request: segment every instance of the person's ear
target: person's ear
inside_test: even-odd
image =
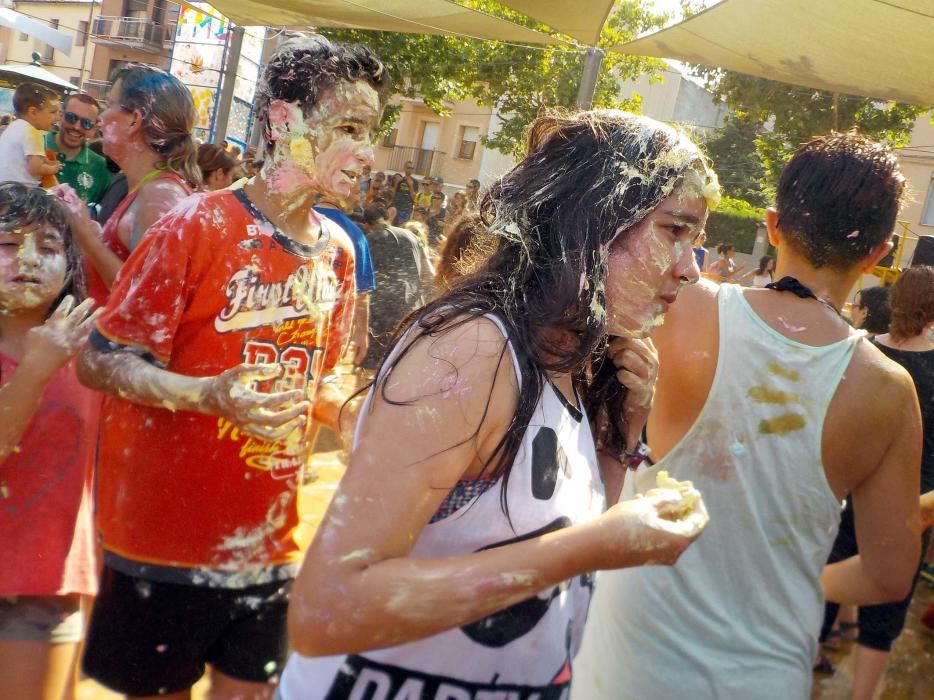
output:
[[[778,211],[772,207],[766,209],[765,223],[770,244],[774,247],[778,248],[781,242],[781,238],[777,224],[778,220]]]
[[[865,259],[865,263],[861,270],[864,272],[869,272],[887,255],[893,250],[895,245],[891,239],[887,241],[879,244],[873,248]]]
[[[127,129],[130,134],[136,134],[143,130],[144,121],[142,113],[138,110],[133,110],[131,113],[131,119]]]

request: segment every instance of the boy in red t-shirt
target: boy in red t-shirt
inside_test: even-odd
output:
[[[296,488],[309,455],[311,422],[335,423],[338,406],[319,395],[320,379],[333,368],[346,344],[354,299],[353,248],[343,231],[311,210],[317,194],[346,199],[364,165],[372,163],[370,140],[380,117],[380,94],[388,86],[385,68],[367,48],[337,45],[316,37],[291,40],[278,49],[266,68],[257,107],[269,152],[262,173],[243,188],[193,196],[156,222],[121,271],[79,366],[83,382],[107,393],[102,418],[98,519],[106,561],[100,591],[91,621],[84,661],[85,672],[109,687],[132,696],[184,694],[202,675],[206,662],[212,665],[212,690],[220,697],[268,697],[286,656],[286,594],[302,557],[294,538],[298,522]]]

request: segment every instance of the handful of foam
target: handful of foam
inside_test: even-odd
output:
[[[700,497],[700,493],[693,485],[691,481],[679,481],[671,477],[668,472],[664,470],[660,470],[657,474],[656,481],[656,487],[662,489],[674,490],[681,495],[681,500],[677,507],[671,512],[672,515],[671,520],[681,520],[692,514]]]

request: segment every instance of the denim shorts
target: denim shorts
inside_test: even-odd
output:
[[[79,643],[83,637],[84,617],[80,607],[80,597],[76,595],[68,596],[17,596],[0,598],[0,640],[16,642],[40,642],[56,644]]]

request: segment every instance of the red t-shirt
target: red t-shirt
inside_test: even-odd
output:
[[[154,224],[121,271],[91,341],[101,348],[111,344],[130,348],[172,372],[190,376],[212,376],[243,362],[284,365],[284,375],[262,391],[303,388],[313,402],[321,377],[336,364],[345,345],[353,312],[354,287],[352,243],[337,226],[326,223],[321,244],[304,247],[281,233],[254,208],[241,189],[192,196]],[[184,582],[241,587],[270,567],[295,568],[301,555],[293,537],[297,526],[296,487],[309,454],[310,424],[298,440],[272,444],[243,435],[226,420],[204,414],[143,406],[107,395],[102,417],[98,518],[108,563],[125,570],[141,563],[141,575],[176,580],[181,569]]]
[[[91,502],[93,465],[100,403],[100,395],[82,386],[77,379],[73,362],[59,369],[46,386],[37,410],[19,443],[19,449],[0,463],[0,579],[0,596],[33,595],[95,594],[97,590],[97,572]],[[19,363],[0,353],[0,384],[8,381]]]
[[[138,195],[140,190],[137,188],[126,195],[113,212],[101,230],[101,241],[122,260],[126,261],[131,253],[120,239],[117,233],[117,229],[123,217]],[[110,291],[97,271],[91,264],[87,262],[86,269],[88,284],[88,296],[94,299],[96,308],[102,306],[107,302]],[[193,190],[182,177],[171,171],[167,171],[152,180],[155,181],[165,179],[173,181],[190,194]]]

